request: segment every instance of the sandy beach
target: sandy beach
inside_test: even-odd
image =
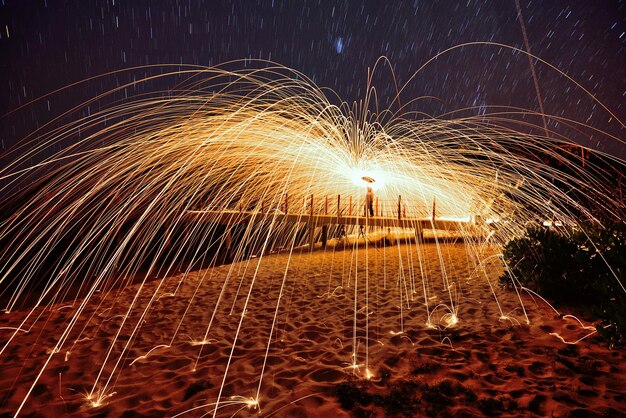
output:
[[[283,1],[50,1],[0,0],[0,418],[167,418],[590,417],[626,417],[626,1]]]
[[[154,280],[95,295],[84,305],[77,301],[2,314],[0,321],[0,341],[4,351],[0,356],[0,416],[13,416],[28,395],[19,415],[51,417],[212,416],[219,396],[217,416],[336,417],[347,416],[621,416],[626,410],[626,352],[610,350],[585,327],[565,311],[558,314],[539,298],[498,287],[502,266],[493,249],[482,247],[479,254],[461,243],[436,244],[431,242],[421,245],[368,246],[334,245],[324,250],[284,252]]]

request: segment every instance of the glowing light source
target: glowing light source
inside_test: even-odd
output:
[[[383,188],[389,180],[389,176],[381,169],[363,169],[357,168],[355,169],[347,170],[348,175],[352,180],[353,184],[361,188],[365,188],[370,187],[376,191]]]

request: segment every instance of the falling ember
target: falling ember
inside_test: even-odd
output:
[[[21,414],[47,369],[64,370],[57,354],[65,351],[65,362],[84,360],[86,395],[72,389],[82,401],[99,408],[124,397],[126,376],[149,383],[156,370],[192,370],[197,381],[177,397],[182,403],[202,392],[203,399],[173,414],[197,413],[229,416],[246,409],[259,414],[268,396],[260,396],[268,381],[289,381],[288,371],[272,369],[279,350],[292,350],[291,361],[309,366],[325,359],[306,357],[314,335],[331,335],[323,349],[340,352],[345,361],[327,367],[370,380],[382,378],[373,359],[392,345],[415,344],[413,331],[435,332],[462,326],[474,312],[463,307],[478,282],[499,319],[514,325],[530,321],[520,287],[516,287],[515,306],[504,309],[486,264],[500,261],[501,245],[520,235],[534,221],[579,229],[582,220],[595,221],[598,210],[616,214],[623,208],[604,179],[604,168],[587,161],[585,167],[555,150],[574,145],[560,134],[542,135],[536,112],[505,109],[473,116],[416,119],[409,114],[371,111],[379,105],[368,95],[361,110],[333,104],[317,86],[301,74],[274,64],[252,70],[248,59],[242,69],[187,68],[153,77],[165,82],[186,77],[169,94],[143,94],[93,111],[92,102],[85,103],[86,117],[38,133],[38,142],[8,152],[12,162],[0,170],[10,202],[20,207],[0,225],[0,280],[6,317],[16,314],[16,323],[1,327],[0,359],[24,338],[33,338],[34,375],[18,379],[24,394],[11,412]],[[312,300],[328,306],[342,302],[339,321],[323,316],[322,325],[311,325],[298,316]],[[310,265],[301,259],[322,246],[324,265]],[[85,362],[80,350],[86,344],[101,345],[98,355]],[[364,187],[373,189],[372,216],[364,215]],[[552,115],[549,116],[580,131],[597,129]],[[460,244],[462,255],[448,253],[443,241]],[[247,349],[255,355],[249,365],[238,362]],[[260,315],[259,303],[270,300],[272,309]],[[49,321],[58,325],[53,334],[40,330]],[[619,159],[595,152],[609,163],[623,164]],[[170,312],[166,322],[154,317],[158,310]],[[543,158],[559,159],[560,169],[545,163]],[[219,376],[209,383],[197,376]],[[459,279],[459,262],[468,273]],[[451,337],[439,340],[452,348]],[[263,273],[271,277],[260,284]],[[296,331],[305,336],[294,341]]]

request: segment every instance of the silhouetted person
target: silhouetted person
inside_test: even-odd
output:
[[[373,203],[374,197],[373,192],[371,187],[367,187],[367,189],[365,201],[365,215],[368,216],[374,216]]]

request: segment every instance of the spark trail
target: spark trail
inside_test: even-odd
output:
[[[372,86],[361,106],[336,105],[304,75],[265,61],[260,68],[230,69],[234,64],[209,68],[191,67],[146,78],[143,82],[178,80],[174,88],[118,101],[68,123],[53,123],[2,157],[9,162],[0,171],[4,192],[18,208],[1,222],[0,239],[3,248],[0,278],[6,314],[31,305],[19,326],[2,328],[11,331],[0,349],[0,357],[38,321],[46,321],[45,308],[72,299],[64,324],[16,412],[20,413],[39,377],[55,354],[88,338],[90,323],[103,330],[116,323],[110,344],[93,377],[87,399],[97,407],[120,392],[115,383],[134,364],[144,362],[153,351],[166,352],[178,341],[197,341],[179,330],[191,306],[202,302],[195,294],[206,283],[221,279],[222,285],[200,339],[196,366],[204,348],[217,340],[208,338],[215,319],[219,320],[229,299],[223,294],[235,288],[246,300],[239,312],[234,301],[229,311],[238,315],[238,324],[230,339],[230,354],[216,400],[204,405],[215,414],[231,406],[257,409],[267,360],[262,363],[255,396],[226,393],[231,362],[238,343],[239,330],[254,307],[255,278],[261,264],[250,264],[250,255],[283,249],[289,254],[308,243],[304,226],[296,222],[278,222],[279,214],[363,215],[363,199],[367,185],[375,188],[377,213],[419,219],[436,216],[467,221],[459,232],[477,273],[496,248],[523,233],[529,221],[554,219],[571,226],[595,219],[598,209],[617,216],[622,208],[605,182],[605,168],[588,165],[584,170],[574,156],[559,150],[576,144],[558,132],[542,133],[545,117],[580,132],[603,133],[579,122],[527,110],[498,107],[485,114],[415,118],[409,107],[376,113]],[[425,261],[419,238],[409,241],[411,254],[398,253],[402,266],[393,285],[400,290],[400,309],[422,297],[427,315],[424,326],[454,326],[458,319],[458,294],[448,274],[446,256],[438,249],[435,262],[441,264],[441,277],[428,277],[421,265]],[[365,238],[365,248],[354,245],[354,259],[340,286],[353,287],[353,337],[350,370],[370,378],[368,350],[372,299],[371,261],[376,251]],[[245,262],[231,265],[226,277],[214,277],[210,269],[202,275],[168,343],[145,348],[140,356],[128,357],[141,336],[154,306],[175,296],[190,270],[220,264],[224,260]],[[263,354],[266,360],[280,323],[279,312],[285,302],[290,258],[288,256]],[[256,221],[223,226],[201,216],[215,211],[254,214]],[[104,312],[115,307],[117,294],[134,282],[137,292],[119,317]],[[329,237],[358,236],[358,226],[331,225]],[[170,293],[158,294],[165,279],[183,272],[178,287]],[[155,276],[160,283],[150,295],[142,289]],[[365,343],[357,336],[364,315]],[[224,255],[227,240],[233,240],[230,258]],[[438,285],[442,299],[432,303]],[[187,217],[191,210],[198,214],[192,223]],[[605,160],[620,163],[618,159],[603,154]],[[561,166],[545,163],[545,159],[557,160]],[[606,141],[620,141],[605,133]],[[128,339],[118,341],[123,330]]]

